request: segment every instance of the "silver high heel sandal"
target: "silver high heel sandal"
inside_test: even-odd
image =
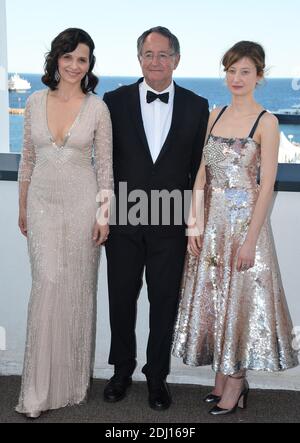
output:
[[[209,404],[213,403],[217,403],[221,400],[221,396],[219,396],[215,395],[211,393],[207,395],[203,400],[204,402]]]
[[[244,386],[240,395],[237,402],[233,408],[229,409],[223,409],[216,405],[216,406],[209,411],[210,414],[215,416],[222,415],[232,414],[235,413],[238,407],[242,409],[246,409],[249,391],[249,386],[245,375],[244,375],[240,377],[228,376],[233,379],[238,380],[244,379]]]

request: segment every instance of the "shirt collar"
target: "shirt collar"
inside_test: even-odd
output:
[[[170,99],[173,99],[175,91],[174,81],[172,81],[168,88],[167,88],[163,91],[159,92],[150,87],[146,82],[145,78],[142,83],[141,81],[140,88],[142,93],[146,101],[146,99],[147,91],[151,91],[157,94],[163,94],[169,92],[170,94]]]

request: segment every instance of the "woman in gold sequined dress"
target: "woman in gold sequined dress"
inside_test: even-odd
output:
[[[245,408],[249,389],[246,379],[246,370],[281,371],[298,365],[297,353],[292,348],[292,324],[284,295],[267,215],[272,200],[278,160],[279,136],[277,119],[266,111],[253,99],[256,85],[263,79],[265,67],[265,53],[261,46],[252,42],[239,42],[225,54],[223,61],[228,87],[232,95],[232,105],[212,111],[209,122],[207,142],[194,188],[191,216],[189,244],[182,285],[180,302],[174,337],[173,354],[183,359],[185,364],[196,366],[212,365],[217,377],[214,390],[204,401],[215,404],[210,413],[214,415],[222,415],[235,412],[238,406]],[[257,178],[260,167],[260,186],[257,185]]]
[[[24,146],[19,172],[20,194],[20,206],[19,225],[22,233],[27,237],[32,273],[32,290],[29,306],[26,349],[21,391],[17,411],[35,419],[44,411],[81,403],[86,398],[92,373],[95,341],[97,280],[100,246],[108,237],[109,228],[104,218],[104,205],[99,209],[95,198],[99,192],[99,199],[110,194],[113,188],[112,159],[112,132],[109,112],[103,101],[92,94],[99,80],[92,72],[95,64],[94,43],[85,31],[71,28],[57,36],[46,59],[44,82],[49,88],[33,94],[28,100],[25,113]]]

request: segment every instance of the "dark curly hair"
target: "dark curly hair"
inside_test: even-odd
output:
[[[91,92],[95,93],[95,90],[99,81],[97,77],[92,73],[96,60],[94,53],[95,46],[93,41],[89,34],[83,30],[76,28],[68,28],[59,34],[52,42],[50,51],[46,55],[44,69],[45,73],[41,81],[52,90],[57,90],[58,82],[55,78],[55,74],[58,67],[58,59],[63,55],[74,51],[80,43],[87,45],[90,50],[90,65],[88,73],[88,79],[89,79],[87,87],[85,86],[85,77],[81,83],[81,88],[84,94]]]

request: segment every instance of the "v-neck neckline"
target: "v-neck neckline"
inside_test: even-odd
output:
[[[45,108],[45,119],[46,127],[51,143],[58,149],[63,149],[66,145],[71,135],[71,133],[74,128],[79,120],[84,108],[88,98],[89,94],[86,94],[86,95],[83,99],[76,117],[73,122],[66,134],[65,133],[64,137],[62,141],[62,144],[58,145],[56,140],[55,140],[49,127],[48,120],[48,112],[47,108],[48,102],[49,90],[46,90],[45,97],[44,110]]]

